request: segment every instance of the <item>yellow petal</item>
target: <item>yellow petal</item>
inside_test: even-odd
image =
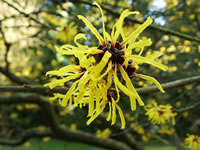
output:
[[[166,93],[165,92],[160,84],[155,78],[145,75],[139,74],[137,74],[135,75],[143,79],[153,82],[159,89],[162,93]]]
[[[96,37],[102,45],[104,43],[103,39],[96,29],[84,16],[78,15],[78,18],[82,20],[85,24],[91,31]]]
[[[67,107],[68,111],[72,110],[71,109],[72,103],[72,97],[70,97],[68,106]]]
[[[70,80],[76,79],[76,78],[80,77],[81,74],[75,74],[73,75],[72,75],[62,79],[58,79],[53,81],[49,83],[48,84],[49,88],[51,89],[57,86],[61,85],[66,82]]]
[[[76,47],[69,45],[64,45],[60,47],[56,46],[55,47],[57,52],[64,55],[74,55],[75,53],[76,52],[72,51],[72,49],[76,49]]]
[[[152,43],[151,39],[146,39],[148,40],[143,40],[136,42],[132,44],[131,43],[131,47],[130,45],[126,50],[125,48],[123,51],[135,49],[133,48],[141,48],[146,46],[150,46]]]
[[[111,41],[112,40],[110,34],[108,34],[105,30],[105,35],[106,41]]]
[[[113,41],[115,32],[116,30],[117,23],[116,22],[112,28],[111,37],[112,40],[110,41]]]
[[[112,121],[111,125],[114,125],[116,121],[116,113],[115,102],[112,97]]]
[[[106,87],[105,87],[107,91],[108,87],[109,89],[112,84],[112,73],[111,70],[108,74]]]
[[[131,105],[132,112],[134,109],[135,111],[136,106],[135,99],[136,98],[140,106],[144,106],[144,104],[137,92],[132,83],[128,75],[125,71],[121,65],[119,65],[119,68],[123,78],[124,79],[129,90],[130,91],[132,91],[133,95],[130,97],[133,99],[130,99]]]
[[[89,77],[87,70],[81,78],[78,86],[78,88],[79,92],[83,91],[85,88],[85,86],[90,78],[90,75]]]
[[[132,33],[122,42],[122,45],[126,45],[128,43],[133,43],[128,45],[131,46],[142,31],[152,23],[152,20],[149,16],[146,21],[141,25]]]
[[[76,65],[70,65],[63,67],[58,70],[49,71],[45,74],[48,75],[58,75],[56,76],[68,75],[66,74],[70,72],[73,73],[80,72],[81,68],[80,66]]]
[[[119,113],[119,114],[121,121],[121,129],[124,129],[125,127],[125,119],[122,111],[120,107],[116,104],[117,105],[115,105]]]
[[[135,44],[130,44],[132,45],[127,48],[123,50],[125,52],[125,56],[131,55],[132,54],[132,50],[137,47],[140,48],[141,48],[140,53],[137,55],[141,55],[143,51],[145,46],[148,46],[152,44],[151,40],[150,39],[146,40],[137,42],[132,42]]]
[[[125,10],[124,10],[120,16],[119,20],[117,21],[116,30],[114,36],[112,37],[113,39],[112,40],[115,45],[117,39],[119,36],[120,32],[122,29],[124,19],[128,16],[132,14],[139,14],[139,12],[134,11],[136,12],[129,12],[129,10],[127,9]]]
[[[108,66],[106,70],[98,79],[99,81],[101,79],[108,74],[108,73],[112,68],[112,62],[111,60],[108,64]]]
[[[96,48],[98,47],[94,47],[87,49],[85,52],[85,53],[90,54],[96,54],[103,53],[105,51],[98,49]]]
[[[176,118],[172,117],[172,125],[175,125],[176,123],[175,119]]]
[[[131,96],[134,96],[133,93],[130,91],[119,80],[117,76],[117,71],[116,70],[117,67],[115,67],[115,72],[114,72],[114,83],[115,83],[116,87],[119,87],[119,88],[123,93],[131,97]],[[117,90],[116,90],[117,91]],[[118,93],[118,92],[117,93]]]
[[[92,116],[94,112],[94,95],[92,91],[90,92],[89,101],[89,107],[88,116]]]
[[[95,104],[97,106],[95,107],[96,109],[96,113],[100,113],[100,104],[101,106],[100,102],[102,98],[101,95],[102,97],[102,95],[99,91],[97,87],[97,82],[95,85],[95,89],[94,87],[92,92],[96,93],[95,94],[96,102]]]
[[[81,104],[81,100],[83,99],[85,93],[86,92],[83,91],[79,92],[77,96],[74,100],[74,102],[78,107],[78,104]]]
[[[105,43],[107,42],[106,37],[105,25],[104,20],[104,16],[103,11],[99,4],[96,2],[94,2],[93,5],[96,5],[100,10],[102,18],[102,26],[104,39]]]
[[[127,56],[127,58],[132,60],[136,62],[137,64],[146,63],[154,66],[164,71],[165,71],[169,68],[168,67],[162,64],[152,60],[146,57],[144,57],[136,55],[129,55],[131,56]]]
[[[86,70],[89,66],[90,68],[90,65],[96,62],[95,58],[93,56],[88,58],[84,56],[85,57],[80,58],[79,61],[80,65],[82,68],[86,68]]]
[[[103,53],[103,51],[98,49],[95,47],[84,49],[85,48],[80,48],[69,45],[64,45],[60,47],[56,47],[56,51],[59,53],[63,54],[64,55],[74,55],[79,58],[84,56],[84,54],[94,54]]]
[[[104,68],[108,63],[109,60],[111,56],[111,53],[107,51],[106,51],[103,57],[99,63],[94,67],[96,68],[92,70],[91,77],[93,80],[97,79],[98,76]]]
[[[144,47],[142,47],[139,54],[137,55],[141,56],[144,50]]]
[[[82,33],[80,33],[76,35],[74,39],[75,44],[80,48],[86,49],[87,47],[88,49],[88,46],[79,44],[77,41],[77,40],[82,38],[86,40],[87,40],[86,36]]]
[[[53,101],[57,99],[63,99],[65,95],[57,93],[54,93],[54,96],[49,98],[50,101]]]
[[[109,102],[109,112],[106,120],[109,121],[110,121],[111,117],[111,110],[112,110],[111,106],[111,102]]]
[[[118,86],[118,82],[117,71],[117,67],[115,64],[115,68],[113,76],[114,76],[114,83],[117,95],[117,98],[116,103],[119,101],[120,97]]]
[[[70,88],[67,92],[65,96],[61,102],[60,103],[61,105],[65,107],[67,104],[69,99],[72,97],[74,90],[76,87],[79,81],[78,79],[77,81],[72,84]]]
[[[87,123],[85,124],[90,125],[92,121],[93,121],[97,118],[100,113],[102,113],[102,112],[104,109],[106,105],[106,103],[103,103],[100,109],[100,112],[98,113],[96,113],[92,116],[91,117],[87,122]]]
[[[122,35],[122,40],[124,41],[126,37],[125,38],[125,34],[123,28],[120,30],[121,37]]]
[[[147,56],[147,58],[153,60],[161,56],[162,54],[162,52],[157,52],[159,51],[155,52],[151,55]]]

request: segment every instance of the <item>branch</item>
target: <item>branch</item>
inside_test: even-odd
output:
[[[48,26],[40,22],[36,19],[32,17],[28,14],[27,14],[24,12],[20,10],[16,7],[10,3],[5,0],[3,0],[1,1],[7,4],[7,5],[14,9],[25,17],[30,19],[38,24],[39,24],[43,27],[46,28],[50,28]]]
[[[66,140],[80,142],[84,143],[101,147],[112,150],[129,150],[131,149],[124,144],[115,140],[111,139],[106,139],[98,137],[89,133],[84,132],[80,131],[71,131],[70,129],[61,127],[58,121],[55,113],[54,108],[51,103],[46,100],[42,97],[37,95],[31,94],[30,95],[26,95],[8,96],[0,96],[0,104],[7,104],[7,105],[19,103],[29,103],[38,104],[42,109],[45,115],[49,126],[52,132],[53,136],[62,140]]]
[[[180,37],[181,38],[182,38],[193,41],[200,42],[200,38],[196,37],[183,33],[179,32],[169,29],[153,24],[149,26],[148,28],[152,29],[157,30],[166,34],[168,34]],[[120,13],[108,8],[103,5],[101,5],[102,8],[109,13],[117,17],[120,16]],[[68,0],[71,1],[73,3],[79,3],[77,4],[81,3],[86,4],[94,7],[97,7],[93,5],[91,1],[79,0],[74,1],[72,0]],[[126,20],[136,23],[142,24],[143,22],[136,19],[134,19],[129,17],[127,18],[126,19]]]
[[[176,88],[176,87],[185,85],[197,82],[200,82],[200,76],[192,76],[194,77],[190,77],[182,79],[181,79],[174,81],[162,84],[161,84],[163,88],[163,89],[167,90],[168,89]],[[145,88],[141,88],[137,89],[138,93],[142,95],[143,94],[147,94],[159,91],[159,89],[155,86],[150,86],[152,87]]]
[[[8,70],[2,67],[0,67],[0,72],[4,74],[6,76],[12,81],[16,83],[21,85],[25,84],[29,84],[29,82],[22,79],[18,77],[12,73]]]
[[[5,56],[4,57],[6,65],[6,68],[8,71],[9,67],[8,54],[11,46],[11,42],[10,44],[6,39],[5,35],[2,28],[2,23],[0,19],[0,33],[2,34],[2,38],[4,42],[6,49]]]
[[[134,137],[133,137],[131,133],[129,133],[126,129],[122,131],[121,128],[121,126],[119,122],[116,122],[113,126],[112,124],[112,129],[113,129],[120,132],[120,135],[123,140],[134,150],[143,150],[143,148],[139,146],[137,142]],[[111,123],[111,121],[108,122],[106,119],[107,118],[105,114],[103,113],[99,115],[99,119],[106,123],[106,124],[110,125]]]
[[[195,108],[196,107],[200,105],[200,101],[197,102],[189,106],[182,108],[174,110],[178,112],[178,113],[188,111]]]
[[[65,94],[68,90],[67,88],[63,88],[59,87],[58,88],[50,89],[47,87],[39,86],[27,85],[23,85],[21,86],[0,86],[0,92],[25,92],[29,93],[30,92],[42,94],[47,95],[52,95],[54,93],[60,93]],[[166,89],[176,88],[176,87],[185,85],[190,84],[196,82],[200,82],[200,76],[193,76],[195,77],[190,77],[182,79],[181,79],[174,81],[162,84],[163,89],[168,90]],[[155,86],[149,86],[151,87],[143,88],[138,88],[137,90],[140,95],[141,95],[157,92],[160,90]],[[111,90],[116,90],[112,88]],[[0,71],[1,73],[1,69]]]
[[[23,144],[23,143],[32,138],[40,138],[48,136],[53,136],[51,135],[53,134],[48,131],[42,131],[30,130],[25,132],[24,132],[20,138],[12,139],[5,139],[7,140],[3,139],[0,139],[0,143],[1,145],[16,146]]]

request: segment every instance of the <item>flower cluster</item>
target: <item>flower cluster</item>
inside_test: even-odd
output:
[[[148,115],[148,119],[154,124],[165,124],[169,122],[170,120],[171,118],[172,120],[172,124],[175,125],[175,117],[177,114],[173,109],[171,105],[167,104],[169,105],[159,105],[154,101],[150,102],[152,103],[146,105],[144,108],[146,112],[145,115]]]
[[[172,135],[174,133],[175,129],[166,125],[164,125],[160,127],[159,133],[162,134]]]
[[[125,128],[125,119],[119,104],[121,91],[130,98],[131,111],[136,110],[136,101],[142,107],[144,104],[133,85],[130,79],[136,76],[152,82],[164,93],[164,91],[158,81],[152,77],[136,73],[136,70],[139,65],[145,63],[150,64],[164,71],[168,70],[166,66],[154,60],[163,54],[160,52],[156,52],[149,56],[143,57],[142,53],[145,46],[149,46],[152,43],[150,39],[136,41],[141,32],[153,22],[150,17],[132,33],[128,36],[125,36],[122,26],[125,18],[130,15],[139,14],[139,12],[131,12],[128,10],[123,11],[119,19],[114,26],[110,36],[105,29],[103,9],[95,2],[94,3],[100,10],[102,17],[102,26],[103,38],[97,30],[84,16],[78,15],[78,18],[82,20],[85,24],[97,38],[100,44],[95,47],[88,47],[87,45],[83,45],[78,42],[79,39],[87,40],[84,34],[81,33],[75,36],[74,42],[77,46],[67,45],[56,48],[57,52],[66,55],[74,55],[79,61],[79,65],[69,65],[57,70],[47,72],[47,75],[58,76],[59,78],[47,84],[50,88],[64,85],[67,81],[73,80],[73,82],[67,93],[63,95],[61,94],[55,94],[55,98],[61,99],[60,100],[61,105],[69,109],[72,105],[80,107],[87,105],[88,107],[88,115],[89,119],[87,122],[87,126],[102,113],[107,106],[110,109],[107,117],[107,121],[111,120],[113,125],[116,121],[116,112],[118,111],[121,121],[121,128]],[[140,48],[139,54],[131,52],[136,48]],[[117,41],[121,35],[122,42]]]
[[[184,145],[192,150],[200,150],[200,137],[196,135],[188,135],[188,136],[184,141]]]
[[[103,130],[98,129],[96,132],[96,136],[99,137],[103,138],[107,138],[111,136],[112,132],[109,128],[107,128]]]

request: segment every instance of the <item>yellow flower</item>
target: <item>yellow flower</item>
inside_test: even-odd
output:
[[[146,112],[145,115],[148,115],[148,119],[154,124],[165,124],[169,122],[171,118],[172,120],[172,124],[175,125],[175,117],[177,114],[173,109],[171,105],[159,105],[154,101],[151,103],[146,105],[144,108]]]
[[[130,121],[130,122],[135,120],[135,118],[128,113],[125,115],[125,116],[128,121]]]
[[[38,108],[38,105],[34,104],[25,104],[25,108],[28,109],[34,109]]]
[[[12,113],[11,115],[10,113],[10,118],[15,119],[19,116],[18,115],[17,113]]]
[[[21,105],[17,105],[16,108],[18,111],[22,111],[23,110],[23,106]]]
[[[174,132],[174,128],[170,128],[166,125],[165,125],[161,126],[161,127],[159,131],[160,134],[165,134],[172,135]]]
[[[77,130],[77,125],[74,123],[73,122],[70,126],[70,129],[74,131]]]
[[[148,142],[149,140],[150,139],[146,136],[144,135],[143,134],[142,139],[144,142]]]
[[[184,144],[184,145],[192,150],[199,150],[200,148],[200,137],[196,135],[192,135],[194,134],[190,135],[190,133],[186,139],[185,137]]]
[[[56,34],[56,39],[57,39],[63,42],[68,42],[69,44],[72,40],[73,42],[73,38],[77,33],[77,27],[76,25],[75,27],[73,22],[68,25],[63,25],[60,29]]]
[[[25,142],[24,144],[24,148],[25,147],[27,148],[31,146],[31,143],[29,142]]]
[[[47,127],[42,125],[37,128],[39,131],[43,131],[47,130]]]
[[[178,5],[178,0],[166,0],[167,6],[166,4],[166,9],[170,9]]]
[[[183,116],[184,118],[188,117],[189,113],[186,111],[187,112],[183,112]]]
[[[142,139],[144,142],[148,142],[151,138],[153,134],[150,132],[146,133],[148,134],[142,135]]]
[[[137,123],[131,123],[130,126],[133,130],[139,134],[144,134],[145,132],[144,128],[139,124]]]
[[[102,113],[108,104],[109,112],[107,117],[107,121],[111,120],[112,126],[116,121],[116,112],[118,111],[121,121],[121,128],[125,128],[125,119],[121,109],[118,103],[120,99],[120,90],[129,97],[132,111],[136,110],[136,100],[140,106],[144,106],[144,104],[133,85],[130,79],[136,76],[152,82],[164,93],[164,91],[158,81],[152,77],[136,73],[136,66],[145,63],[150,64],[165,71],[166,71],[168,67],[154,60],[163,54],[160,52],[156,52],[148,56],[142,56],[142,53],[145,46],[151,45],[151,40],[148,39],[136,41],[141,32],[153,22],[150,17],[133,32],[129,35],[125,36],[122,26],[125,18],[130,15],[135,14],[140,14],[137,12],[131,12],[127,9],[123,11],[118,21],[114,26],[110,35],[106,32],[105,27],[103,10],[101,8],[95,1],[94,3],[100,10],[102,17],[102,24],[103,38],[97,30],[84,16],[78,15],[78,18],[82,20],[85,24],[97,38],[100,44],[95,47],[89,47],[85,45],[81,45],[77,40],[82,39],[87,40],[84,34],[75,35],[74,42],[77,46],[65,45],[56,48],[57,52],[66,55],[74,55],[79,61],[79,65],[69,65],[57,70],[47,72],[47,75],[58,76],[59,78],[45,85],[51,88],[58,86],[62,86],[67,82],[74,79],[74,81],[66,94],[55,94],[54,99],[59,98],[62,106],[67,107],[68,110],[72,105],[82,107],[88,104],[88,117],[90,117],[86,124],[88,125]],[[139,55],[132,51],[137,48],[140,48]],[[122,42],[116,41],[120,36],[123,38]],[[121,83],[121,78],[117,75],[120,74],[125,83]],[[115,90],[110,90],[111,86],[115,88]]]
[[[107,128],[103,130],[102,131],[98,129],[96,133],[96,136],[103,138],[107,138],[111,136],[112,132],[109,128]]]
[[[49,136],[45,136],[47,137],[43,137],[42,140],[43,142],[47,142],[51,140],[51,137]]]

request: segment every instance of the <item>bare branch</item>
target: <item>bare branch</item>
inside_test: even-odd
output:
[[[16,83],[21,85],[26,84],[31,84],[29,82],[22,79],[18,77],[8,70],[2,67],[0,67],[0,72],[4,74],[6,76],[12,81]]]
[[[60,93],[65,94],[67,92],[68,88],[63,88],[57,87],[59,88],[50,89],[47,87],[31,85],[24,85],[20,86],[0,86],[0,92],[29,92],[38,93],[46,95],[52,95],[54,93]],[[166,89],[176,88],[176,87],[185,85],[190,84],[196,82],[200,82],[200,76],[193,76],[195,77],[190,77],[173,81],[166,83],[162,84],[163,89],[168,90]],[[152,93],[157,92],[160,90],[155,86],[149,86],[151,87],[143,88],[138,88],[137,90],[140,95]],[[0,73],[1,71],[1,66],[0,68]],[[110,90],[114,90],[116,89],[112,89]]]
[[[182,108],[174,110],[180,113],[181,112],[183,112],[188,111],[195,108],[196,107],[200,105],[200,101],[197,102],[189,106]]]
[[[168,89],[176,88],[176,87],[185,85],[193,83],[200,82],[200,76],[192,76],[194,77],[190,77],[182,79],[181,79],[174,81],[162,84],[161,84],[163,88],[163,89],[167,90]],[[153,93],[159,91],[159,89],[155,86],[150,86],[152,87],[145,88],[141,88],[137,89],[138,93],[141,94],[146,94]]]
[[[124,144],[115,140],[111,139],[106,139],[98,137],[89,133],[84,132],[80,131],[73,131],[67,128],[62,128],[59,123],[56,116],[54,109],[54,108],[50,102],[46,100],[42,97],[37,95],[31,94],[27,95],[7,96],[0,96],[0,104],[4,104],[27,103],[31,103],[38,104],[38,106],[40,106],[45,115],[49,126],[51,130],[53,135],[57,138],[64,140],[66,140],[80,142],[101,147],[112,150],[130,150],[130,148]]]
[[[50,131],[40,131],[34,130],[31,130],[24,132],[20,138],[12,139],[5,139],[7,140],[3,139],[0,139],[0,143],[1,145],[16,146],[23,144],[23,143],[32,138],[40,138],[48,136],[52,136],[52,132],[51,134]]]
[[[2,26],[2,22],[0,20],[0,33],[2,34],[2,38],[4,42],[6,49],[5,56],[4,57],[6,65],[6,70],[10,69],[9,68],[8,54],[11,46],[11,42],[10,44],[6,39]]]
[[[153,24],[148,27],[148,28],[152,29],[157,30],[166,34],[168,34],[180,37],[181,38],[182,38],[193,41],[200,42],[200,38],[196,37],[183,33],[179,32],[169,29],[168,29],[164,27],[162,27],[158,25]],[[109,8],[104,6],[105,5],[101,5],[102,8],[109,13],[113,15],[118,17],[119,15],[120,17],[120,13],[112,10],[112,9]],[[70,2],[75,3],[81,3],[85,4],[95,7],[97,7],[93,5],[91,1],[82,0],[78,0],[74,1],[73,0],[69,0]],[[135,19],[128,17],[126,20],[136,23],[142,24],[143,22],[136,19]]]
[[[137,150],[143,150],[143,148],[139,146],[137,142],[134,137],[133,137],[131,133],[128,133],[130,132],[126,130],[126,129],[122,131],[121,128],[121,126],[119,122],[116,122],[113,126],[112,124],[112,129],[121,132],[119,133],[120,135],[124,140],[132,149]],[[111,124],[111,121],[108,122],[106,119],[106,115],[102,113],[102,114],[99,115],[99,119],[106,123],[107,124]]]
[[[4,0],[1,1],[7,4],[7,5],[14,9],[25,17],[30,19],[40,25],[45,28],[50,28],[48,26],[40,22],[36,19],[32,17],[28,14],[27,14],[24,12],[20,10],[16,7],[10,3]]]

